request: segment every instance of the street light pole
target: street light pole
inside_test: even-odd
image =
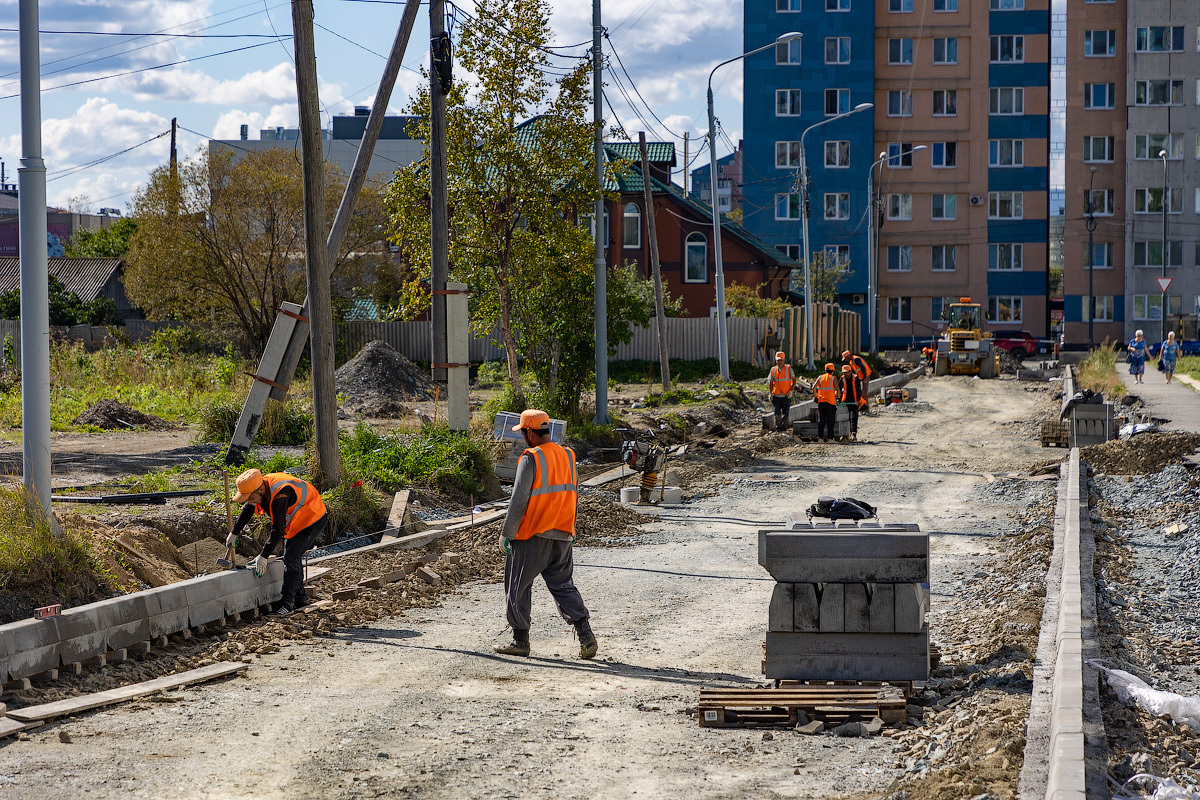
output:
[[[867,188],[869,208],[873,217],[869,220],[868,234],[874,233],[873,242],[869,239],[868,254],[868,301],[870,352],[873,354],[878,352],[877,343],[877,281],[878,257],[876,252],[879,238],[876,228],[878,221],[874,191],[874,176],[875,168],[890,160],[902,157],[906,153],[900,152],[890,157],[884,150],[869,169]],[[919,145],[909,150],[909,155],[927,149],[927,145]]]
[[[1167,177],[1167,153],[1164,149],[1159,151],[1159,156],[1162,160],[1164,179],[1162,201],[1163,226],[1162,231],[1162,277],[1166,277],[1168,258],[1167,223],[1168,192]],[[1161,319],[1160,341],[1166,343],[1166,323],[1168,299],[1165,289],[1163,288],[1160,313]]]
[[[725,287],[722,258],[720,213],[719,208],[716,145],[716,129],[712,83],[713,76],[720,67],[771,48],[801,38],[803,33],[791,32],[781,36],[771,43],[719,63],[710,71],[707,86],[708,139],[710,159],[710,197],[712,212],[714,247],[719,367],[722,378],[726,382],[730,379],[728,352],[727,323],[725,316]]]
[[[862,103],[851,110],[829,118],[810,126],[803,131],[799,143],[799,167],[801,175],[801,195],[800,199],[802,218],[802,250],[804,281],[806,338],[806,368],[811,371],[815,369],[814,356],[814,332],[811,275],[811,255],[809,251],[808,226],[809,212],[808,196],[809,176],[805,153],[804,140],[808,132],[816,128],[873,107],[873,103]]]
[[[1088,232],[1088,284],[1089,288],[1088,303],[1088,331],[1089,349],[1094,348],[1094,316],[1095,312],[1094,293],[1094,258],[1093,233],[1095,228],[1093,192],[1094,179],[1097,168],[1091,166],[1087,206],[1087,218],[1086,225]]]

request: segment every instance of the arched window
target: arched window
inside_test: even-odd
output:
[[[641,248],[641,218],[639,207],[633,202],[624,205],[623,216],[623,248]]]
[[[707,237],[701,232],[692,232],[687,236],[685,244],[685,263],[684,282],[695,283],[707,283]]]

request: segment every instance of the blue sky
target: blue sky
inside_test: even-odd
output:
[[[169,137],[155,138],[169,129],[171,117],[178,117],[180,157],[190,157],[207,138],[236,138],[243,123],[255,132],[262,127],[296,126],[295,81],[292,60],[290,2],[275,0],[41,0],[40,5],[43,141],[51,205],[126,208],[153,168],[168,160]],[[633,135],[644,128],[652,141],[691,132],[694,156],[705,123],[705,82],[713,65],[742,51],[742,4],[725,0],[603,0],[604,22],[615,50],[644,101],[659,119],[653,119],[623,74],[617,73],[625,93],[609,80],[606,121],[615,117]],[[386,0],[316,0],[315,34],[323,121],[371,102],[404,5]],[[17,0],[0,0],[0,161],[4,162],[7,182],[15,184],[21,154]],[[571,45],[591,40],[591,4],[583,0],[552,0],[554,45]],[[416,71],[427,62],[428,16],[423,7],[389,109],[398,114],[421,79]],[[718,115],[731,142],[741,136],[741,69],[731,64],[715,80]],[[476,0],[456,0],[463,24],[472,24]],[[565,51],[584,56],[588,44]],[[718,155],[730,151],[722,139]]]

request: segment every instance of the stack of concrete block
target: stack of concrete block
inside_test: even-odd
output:
[[[520,422],[520,415],[512,412],[499,412],[494,419],[493,439],[499,442],[509,441],[511,444],[508,452],[503,460],[497,460],[493,471],[499,478],[510,481],[514,479],[519,460],[527,447],[520,433],[512,431],[512,427]],[[562,444],[565,438],[566,422],[562,420],[551,419],[550,423],[551,439],[556,443]]]
[[[759,531],[759,561],[777,581],[770,603],[765,651],[766,677],[779,680],[926,680],[929,672],[928,592],[929,572],[929,537],[914,523],[900,520],[803,522],[796,518],[789,520],[787,528]]]
[[[1084,447],[1101,443],[1118,438],[1119,422],[1114,414],[1113,403],[1095,404],[1084,404],[1076,405],[1069,410],[1071,447]]]
[[[795,435],[804,438],[818,438],[819,434],[818,411],[815,404],[810,409],[806,409],[806,418],[793,422],[793,431]],[[848,406],[838,405],[835,419],[834,432],[834,438],[848,437],[850,433],[850,414]]]

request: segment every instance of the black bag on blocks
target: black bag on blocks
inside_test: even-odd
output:
[[[817,503],[811,505],[807,511],[808,518],[819,517],[835,520],[847,519],[858,520],[871,518],[877,516],[877,508],[864,501],[849,497],[838,499],[828,496],[819,496]]]

